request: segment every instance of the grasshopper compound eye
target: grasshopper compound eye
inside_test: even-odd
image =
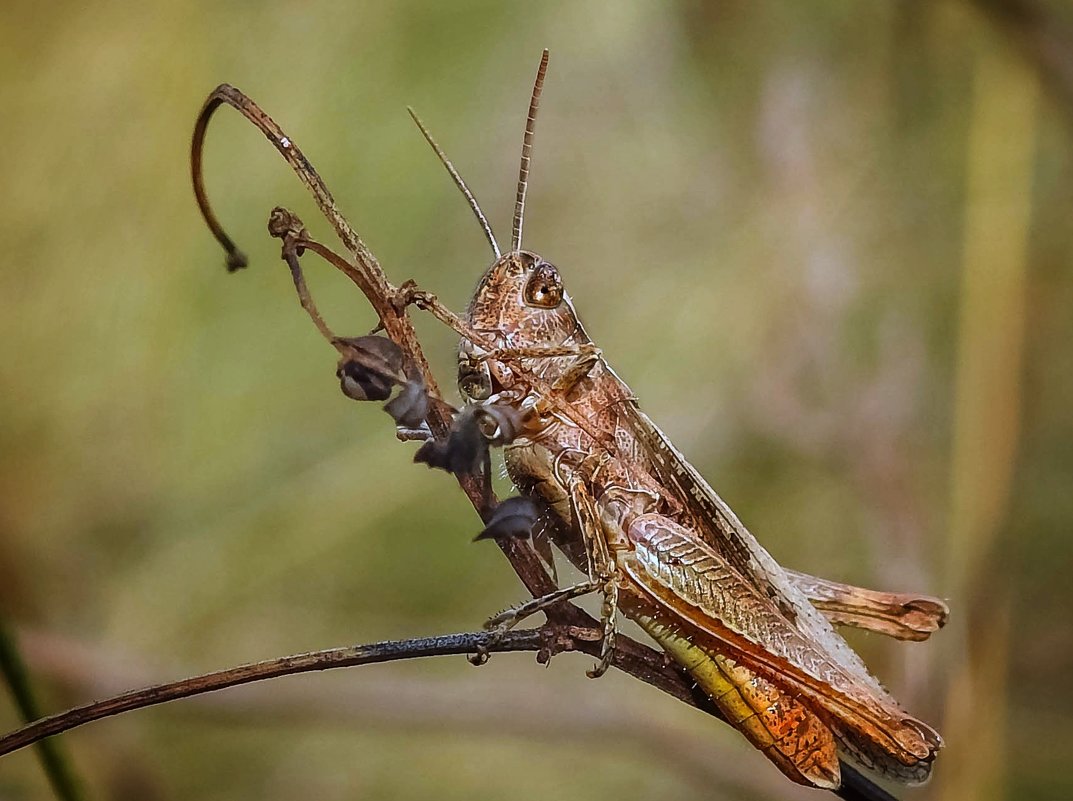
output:
[[[525,303],[532,307],[547,309],[553,309],[559,306],[563,298],[563,285],[557,269],[549,263],[543,261],[537,265],[525,286],[523,294]]]

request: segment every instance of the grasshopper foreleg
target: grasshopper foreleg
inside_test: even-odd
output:
[[[521,359],[533,359],[571,357],[576,357],[589,364],[589,369],[601,357],[601,352],[598,347],[590,343],[582,344],[542,345],[527,347],[506,347],[490,349],[477,357],[483,360],[514,361]]]
[[[582,350],[577,353],[578,360],[568,368],[564,372],[553,384],[553,389],[565,395],[569,395],[572,390],[584,379],[589,375],[595,365],[600,361],[601,355],[600,350],[592,346],[591,350]]]
[[[425,290],[420,289],[413,280],[408,280],[399,287],[396,296],[392,299],[395,307],[401,311],[411,304],[421,310],[429,312],[436,319],[463,337],[470,337],[474,334],[464,320],[441,303],[435,295]]]
[[[489,350],[474,357],[482,361],[490,361],[517,362],[524,359],[547,359],[569,357],[576,358],[551,385],[552,391],[564,396],[568,395],[575,386],[589,375],[602,358],[602,350],[590,343],[582,344],[566,344],[555,346],[506,347]]]

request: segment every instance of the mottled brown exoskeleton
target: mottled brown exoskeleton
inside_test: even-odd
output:
[[[508,474],[521,493],[545,511],[555,544],[586,577],[583,582],[499,615],[489,625],[506,628],[553,602],[595,591],[603,595],[604,654],[590,676],[603,674],[613,651],[617,611],[635,621],[693,676],[726,717],[791,780],[807,785],[834,789],[840,782],[839,753],[886,777],[910,784],[926,780],[942,740],[932,728],[903,711],[831,625],[854,625],[903,639],[922,640],[946,621],[946,605],[934,598],[874,592],[781,569],[723,501],[639,407],[634,394],[612,370],[583,328],[557,268],[538,254],[522,249],[522,223],[533,129],[547,62],[546,51],[538,71],[525,132],[511,249],[502,255],[486,220],[455,171],[432,143],[471,204],[497,256],[478,284],[465,321],[480,341],[463,337],[459,352],[459,388],[471,409],[485,415],[483,435],[503,449]]]

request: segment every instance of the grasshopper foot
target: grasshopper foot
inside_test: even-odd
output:
[[[602,658],[601,661],[597,662],[592,669],[586,670],[586,677],[593,679],[599,678],[604,675],[610,666],[610,659],[606,660]]]
[[[617,611],[619,594],[617,581],[612,578],[606,581],[603,586],[604,599],[601,616],[603,627],[603,635],[601,647],[600,660],[592,669],[585,672],[589,678],[599,678],[607,671],[613,660],[617,628],[615,619]]]

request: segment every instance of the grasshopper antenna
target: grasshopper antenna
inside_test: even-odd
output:
[[[517,251],[521,249],[524,211],[531,152],[536,118],[539,107],[539,103],[549,59],[549,51],[545,47],[538,69],[531,98],[523,140],[513,224],[512,239],[512,251]]]
[[[501,257],[501,251],[488,220],[483,213],[475,197],[451,162],[416,113],[413,108],[408,106],[407,110],[426,140],[450,175],[455,184],[465,197],[470,207],[480,224],[492,248],[497,260]]]

